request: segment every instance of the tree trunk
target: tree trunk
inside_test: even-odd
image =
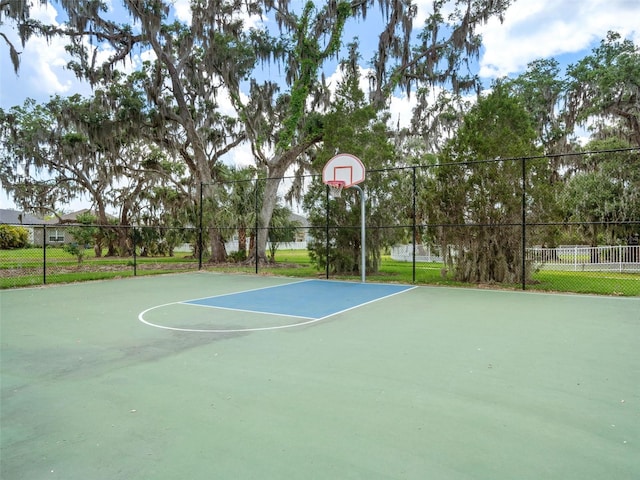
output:
[[[108,223],[105,205],[98,194],[93,198],[97,198],[96,203],[97,217],[97,221],[99,225],[107,225]],[[97,235],[94,250],[96,258],[102,257],[103,244],[104,236],[100,230]]]
[[[118,251],[120,256],[124,257],[129,255],[131,248],[129,240],[130,239],[129,220],[129,209],[128,202],[126,202],[122,207],[120,215],[120,228],[117,229],[117,237]]]
[[[252,257],[255,251],[255,246],[256,238],[255,233],[252,233],[249,237],[249,252],[251,252],[249,256],[250,257]]]
[[[209,240],[211,248],[211,255],[208,263],[224,263],[227,259],[227,255],[226,248],[221,235],[218,229],[214,227],[209,229]]]
[[[178,108],[178,117],[193,150],[193,166],[189,163],[196,182],[203,186],[205,197],[211,198],[213,175],[209,163],[203,141],[199,133],[189,105],[186,99],[184,86],[177,68],[178,63],[171,53],[164,50],[156,35],[159,33],[159,26],[148,21],[146,25],[149,31],[149,41],[160,62],[166,66],[171,82],[171,89]],[[209,261],[214,263],[226,261],[226,252],[221,234],[215,226],[209,229],[211,256]]]
[[[242,226],[238,228],[238,251],[246,253],[247,242],[246,227]]]
[[[270,222],[275,208],[277,204],[277,194],[279,186],[286,172],[294,163],[299,155],[303,154],[308,148],[322,139],[322,135],[315,135],[296,145],[279,156],[274,157],[272,161],[268,164],[267,172],[268,178],[266,181],[262,205],[258,217],[257,248],[258,262],[266,263],[268,259],[266,252]],[[249,260],[256,261],[255,257],[256,253],[252,252]]]
[[[113,257],[117,256],[117,251],[115,245],[114,246],[113,236],[109,235],[108,241],[107,244],[107,252],[106,256],[109,257]]]
[[[266,180],[264,188],[264,196],[258,217],[258,233],[257,237],[258,247],[258,257],[257,261],[261,263],[268,263],[267,250],[267,242],[269,238],[269,226],[271,223],[271,218],[278,202],[278,188],[287,169],[293,163],[293,159],[287,160],[288,155],[281,158],[267,169],[268,180]],[[253,261],[256,261],[254,250],[249,258]]]

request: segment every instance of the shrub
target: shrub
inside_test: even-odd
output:
[[[227,256],[228,261],[235,263],[239,263],[243,262],[247,259],[247,255],[246,251],[239,250],[239,251],[232,252]]]
[[[23,227],[7,225],[0,225],[0,248],[4,249],[25,248],[28,244],[29,233],[27,229]]]
[[[76,256],[79,264],[83,261],[85,254],[85,246],[79,244],[75,242],[63,245],[63,250],[71,255]]]

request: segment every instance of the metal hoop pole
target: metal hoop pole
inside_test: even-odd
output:
[[[325,241],[325,278],[329,280],[329,265],[330,247],[329,232],[330,234],[329,224],[330,210],[329,212],[330,205],[329,200],[330,196],[329,192],[330,188],[328,184],[326,186],[325,203],[326,207],[325,216],[325,236],[326,234]]]
[[[361,282],[364,283],[366,282],[366,254],[365,250],[366,246],[366,230],[365,217],[366,219],[365,210],[365,194],[363,189],[357,185],[352,185],[360,192],[361,200]]]

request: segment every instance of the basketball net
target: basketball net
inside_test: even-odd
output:
[[[329,193],[330,197],[334,199],[339,198],[341,197],[341,193],[346,182],[338,180],[332,180],[334,181],[329,181],[326,183],[329,187]]]

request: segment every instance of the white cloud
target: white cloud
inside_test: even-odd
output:
[[[38,21],[42,22],[46,24],[53,24],[58,25],[56,18],[58,14],[56,9],[49,3],[43,4],[37,3],[31,7],[30,12],[30,17]]]
[[[616,31],[638,43],[640,39],[640,2],[636,0],[530,0],[516,2],[508,9],[503,25],[496,19],[491,19],[481,30],[485,51],[480,62],[480,76],[494,78],[523,71],[531,61],[542,58],[553,58],[565,54],[575,54],[593,48],[611,30]]]
[[[243,22],[244,30],[248,30],[252,28],[256,28],[256,29],[264,27],[265,23],[267,20],[266,18],[258,15],[250,15],[246,12],[240,16]]]
[[[32,37],[23,48],[15,31],[11,30],[5,33],[20,52],[21,65],[18,78],[8,73],[3,81],[7,89],[17,90],[11,93],[21,93],[28,92],[29,97],[48,97],[55,94],[67,94],[73,89],[76,83],[75,75],[65,69],[67,63],[70,57],[65,50],[66,39],[56,37],[46,40],[41,37]],[[38,3],[31,8],[31,16],[35,19],[48,24],[58,25],[56,20],[57,12],[49,3],[42,5]],[[12,95],[6,95],[8,99],[16,98]],[[21,103],[22,99],[13,103]],[[3,69],[7,63],[3,62]],[[5,96],[3,93],[3,104]]]
[[[30,89],[36,94],[44,94],[49,95],[60,94],[64,94],[70,91],[74,85],[75,76],[65,69],[68,59],[62,42],[58,39],[53,39],[48,42],[41,38],[35,38],[26,46],[22,55],[22,63],[21,70],[29,75],[28,81]]]
[[[432,0],[417,0],[413,3],[417,6],[417,15],[415,21],[415,26],[421,27],[424,22],[427,18],[427,17],[433,13],[433,4]]]
[[[391,127],[409,128],[412,117],[412,112],[417,103],[415,94],[408,98],[404,93],[399,96],[393,96],[390,101],[389,108],[390,117],[389,122]]]
[[[239,167],[244,167],[255,166],[256,162],[252,152],[250,144],[247,142],[245,142],[236,147],[225,156],[222,159],[225,163]]]
[[[341,81],[342,83],[344,76],[339,64],[337,64],[335,69],[333,73],[326,77],[326,82],[328,87],[331,92],[333,97],[338,86]],[[359,87],[362,91],[367,92],[369,87],[369,83],[368,76],[373,70],[367,68],[359,67]]]
[[[175,10],[175,14],[177,19],[182,22],[190,24],[192,19],[192,13],[190,5],[190,0],[173,0],[173,6]]]
[[[174,11],[174,14],[177,20],[186,24],[191,24],[192,20],[191,0],[173,0],[172,3]],[[251,28],[260,25],[263,21],[262,17],[254,15],[250,15],[244,11],[240,16],[244,23],[245,28]]]
[[[394,128],[399,125],[401,128],[408,127],[411,121],[413,108],[417,105],[415,93],[409,97],[404,93],[399,93],[391,97],[389,104],[389,110],[390,116],[389,123],[390,127]],[[333,96],[339,83],[343,80],[344,76],[338,65],[333,73],[327,77],[326,81]],[[373,71],[372,69],[360,67],[359,72],[359,88],[365,93],[369,91],[369,76]]]

